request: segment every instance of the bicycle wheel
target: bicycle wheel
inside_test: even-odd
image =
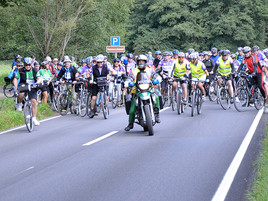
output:
[[[197,110],[197,114],[201,114],[201,110],[203,101],[202,98],[202,94],[200,90],[198,89],[197,88],[196,96],[196,100]]]
[[[54,91],[53,97],[52,101],[53,99],[53,106],[54,110],[58,112],[58,107],[59,93],[58,91]]]
[[[87,92],[85,91],[81,92],[81,93],[79,105],[79,109],[78,107],[79,113],[79,114],[82,118],[83,117],[87,114],[87,100],[88,100],[87,96]]]
[[[227,88],[221,87],[218,92],[218,99],[221,106],[224,110],[226,110],[230,108],[230,96]]]
[[[31,103],[28,101],[26,101],[24,105],[24,115],[25,123],[26,127],[29,132],[32,132],[33,128],[33,123],[32,108]]]
[[[62,115],[66,115],[68,113],[69,107],[69,102],[67,93],[61,93],[59,96],[58,107],[59,113]]]
[[[175,111],[176,109],[176,100],[175,102],[176,98],[176,92],[172,90],[171,103],[172,111]]]
[[[265,104],[265,100],[262,95],[259,89],[257,87],[254,91],[254,105],[257,110],[259,110],[263,108]]]
[[[106,92],[102,92],[101,95],[101,106],[103,113],[104,119],[107,119],[109,116],[109,110],[107,104],[107,97]]]
[[[170,108],[173,102],[172,103],[173,100],[173,96],[172,98],[173,93],[172,92],[172,88],[170,85],[168,88],[168,105]]]
[[[208,91],[209,99],[210,101],[215,102],[217,99],[217,89],[216,91],[217,87],[217,81],[216,83],[213,79],[210,83],[209,88],[208,86]]]
[[[112,92],[112,101],[111,99],[112,103],[112,108],[115,109],[117,105],[117,101],[118,99],[117,94],[117,90],[115,86],[114,85]]]
[[[182,96],[179,90],[177,92],[177,112],[179,116],[181,113],[181,105],[182,99],[181,101],[182,97]]]
[[[195,96],[196,92],[194,91],[193,91],[191,99],[191,115],[193,118],[194,114],[195,102],[195,98],[196,94]]]
[[[91,110],[91,95],[90,92],[87,96],[86,108],[86,112],[89,117],[89,113]]]
[[[249,100],[249,96],[247,90],[243,87],[239,87],[235,92],[234,105],[235,109],[239,112],[245,111],[245,110],[248,106]]]
[[[3,90],[4,95],[8,98],[14,97],[14,91],[13,84],[12,83],[8,83],[4,85]]]

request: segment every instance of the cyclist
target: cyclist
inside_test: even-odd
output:
[[[180,78],[180,84],[181,84],[183,91],[183,102],[186,103],[187,103],[187,99],[186,101],[187,95],[187,89],[186,80],[182,80],[181,78],[186,77],[187,77],[186,72],[188,68],[189,71],[190,67],[190,63],[185,58],[185,54],[183,52],[179,52],[178,55],[178,59],[179,60],[175,61],[172,72],[171,73],[171,77],[176,78]],[[174,80],[173,85],[173,91],[176,91],[178,83]]]
[[[216,65],[216,61],[219,59],[219,55],[217,51],[217,48],[213,47],[211,50],[212,56],[210,57],[214,62]]]
[[[263,97],[266,99],[266,107],[268,103],[267,93],[268,89],[268,88],[264,81],[263,80],[263,74],[260,62],[257,56],[257,55],[251,53],[251,49],[249,46],[245,46],[243,49],[244,54],[244,58],[241,64],[240,63],[239,71],[246,63],[247,69],[246,71],[253,75],[253,79],[255,79]]]
[[[172,60],[170,54],[170,53],[166,51],[166,52],[163,53],[163,55],[164,59],[161,60],[157,68],[161,69],[161,71],[162,72],[159,74],[163,76],[163,80],[161,84],[161,94],[163,95],[165,94],[168,82],[168,77],[172,76],[171,75],[171,72],[173,68],[174,62],[173,58]]]
[[[38,82],[43,84],[40,87],[39,85],[39,89],[41,89],[42,93],[42,103],[47,103],[48,96],[49,90],[49,84],[51,83],[52,77],[51,73],[49,69],[49,62],[47,61],[43,61],[44,69],[39,70],[36,75],[37,79]]]
[[[176,48],[173,52],[173,57],[172,58],[174,61],[175,63],[178,59],[178,54],[179,52]]]
[[[110,69],[112,66],[110,62],[108,62],[107,57],[108,56],[104,56],[104,64],[108,66]]]
[[[233,86],[232,83],[232,77],[231,73],[235,72],[234,71],[234,65],[232,59],[231,60],[228,56],[228,51],[224,50],[221,53],[222,56],[216,61],[214,72],[216,76],[216,72],[218,69],[219,77],[218,83],[220,86],[222,81],[221,76],[223,76],[227,77],[227,83],[229,88],[229,92],[231,97],[231,103],[233,102],[234,92]]]
[[[202,61],[198,60],[199,55],[198,52],[195,52],[189,55],[190,63],[190,69],[187,69],[186,74],[188,77],[190,72],[191,74],[193,82],[194,81],[199,81],[198,83],[198,87],[199,87],[203,95],[202,97],[203,101],[205,100],[205,96],[206,94],[205,90],[203,86],[204,81],[205,83],[206,78],[209,74],[206,68],[206,67]]]
[[[93,58],[91,57],[89,57],[85,59],[86,65],[84,66],[79,70],[78,71],[76,75],[77,78],[79,75],[85,77],[89,78],[90,76],[90,69],[92,68],[93,62]]]
[[[214,60],[210,58],[209,52],[208,51],[204,51],[203,54],[204,54],[204,58],[203,62],[206,67],[206,68],[209,73],[209,78],[210,82],[212,78],[213,80],[214,75],[213,77],[214,73],[213,70],[215,66]]]
[[[147,57],[144,55],[139,55],[137,59],[137,69],[136,67],[132,75],[135,77],[134,82],[136,81],[137,75],[140,71],[143,71],[147,73],[150,78],[152,78],[152,74],[154,73],[154,70],[147,65]],[[126,126],[125,131],[128,131],[134,127],[135,114],[136,108],[135,94],[133,94],[131,105],[129,113],[129,123],[127,127]],[[155,117],[155,121],[158,123],[160,123],[159,113],[160,109],[159,99],[157,95],[155,95],[156,97],[156,103],[154,106]]]
[[[132,59],[134,58],[133,54],[129,53],[127,56],[128,60],[128,63],[126,65],[126,73],[127,75],[131,74],[132,71],[134,71],[136,64],[136,62]]]
[[[44,59],[49,62],[49,69],[52,75],[55,75],[57,78],[57,72],[53,65],[51,61],[53,61],[50,59],[52,58],[48,56]]]
[[[152,68],[155,69],[157,68],[159,64],[162,59],[161,51],[156,51],[155,54],[156,57],[153,62]]]
[[[77,95],[75,91],[75,84],[77,83],[76,78],[77,69],[73,66],[71,65],[71,61],[72,62],[68,56],[65,56],[64,62],[64,66],[61,70],[58,76],[57,77],[57,82],[55,84],[57,85],[61,79],[66,80],[64,81],[71,82],[73,84],[72,91],[72,105],[75,106],[76,104],[76,95]]]
[[[58,62],[57,65],[56,69],[57,73],[58,74],[59,74],[64,64],[62,62]]]
[[[266,56],[262,53],[260,52],[260,48],[257,46],[253,46],[252,50],[253,50],[254,53],[258,58],[259,59],[261,66],[263,62],[266,58]]]
[[[238,47],[238,49],[237,60],[241,63],[243,60],[243,55],[244,57],[243,52],[243,48],[242,47]]]
[[[195,52],[196,51],[192,48],[190,48],[190,50],[189,48],[186,56],[186,58],[190,63],[190,59],[187,57],[191,56],[189,55]]]
[[[36,57],[33,55],[31,56],[32,60],[32,65],[31,63],[32,67],[34,67],[34,65],[37,61],[36,62]]]
[[[149,67],[152,67],[153,65],[154,59],[152,55],[152,52],[148,52],[148,63]]]
[[[19,55],[17,55],[16,54],[15,59],[12,65],[12,70],[15,65],[16,67],[17,61],[18,63],[21,62],[21,58],[23,58]]]
[[[98,55],[96,59],[97,64],[93,66],[91,70],[90,71],[93,76],[93,80],[96,81],[97,78],[100,77],[108,77],[110,70],[113,74],[114,73],[116,72],[111,68],[104,64],[104,56],[102,55]],[[95,114],[94,111],[95,106],[96,102],[97,96],[99,89],[97,84],[93,84],[92,89],[92,94],[91,107],[89,115],[90,118],[93,118]]]
[[[32,59],[29,57],[25,57],[24,60],[24,65],[26,65],[22,68],[20,68],[15,78],[14,79],[14,89],[18,89],[18,79],[20,79],[20,85],[23,84],[30,84],[37,85],[37,79],[36,75],[37,73],[36,69],[32,68],[31,63],[32,65]],[[28,92],[29,100],[30,100],[32,105],[33,121],[34,125],[38,126],[39,125],[40,125],[39,121],[36,119],[37,111],[37,90],[38,89],[34,88],[30,91]],[[18,103],[17,108],[18,111],[22,111],[22,103],[24,95],[24,92],[18,94],[18,100],[17,98]]]
[[[235,59],[237,58],[236,54],[231,54],[231,56],[234,66],[235,71],[237,72],[238,69],[240,65],[240,62],[237,60]]]
[[[52,64],[55,69],[57,69],[57,66],[58,62],[59,62],[57,58],[53,58],[53,63]]]
[[[112,76],[109,83],[109,96],[110,102],[112,97],[112,92],[114,85],[116,86],[118,94],[118,106],[122,105],[121,104],[121,86],[122,74],[125,74],[125,69],[122,64],[121,66],[120,63],[120,59],[116,58],[113,60],[113,64],[112,68],[114,69],[114,72],[116,74],[112,74],[117,76],[116,81]],[[122,104],[124,102],[124,98],[123,96],[123,100]]]

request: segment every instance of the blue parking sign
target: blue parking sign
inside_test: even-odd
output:
[[[120,46],[120,37],[118,36],[112,36],[111,39],[111,46]]]

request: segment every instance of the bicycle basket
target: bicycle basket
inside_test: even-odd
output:
[[[20,84],[18,87],[19,92],[25,92],[29,91],[29,89],[28,84]]]
[[[107,82],[107,81],[106,77],[100,77],[96,78],[96,79],[98,87],[102,87],[106,86]]]

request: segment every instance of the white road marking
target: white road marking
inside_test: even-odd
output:
[[[159,111],[161,112],[166,110],[170,108],[171,107],[167,107],[161,110]]]
[[[83,146],[89,146],[98,142],[105,139],[106,138],[107,138],[119,132],[117,131],[113,131],[109,133],[96,139],[82,145]]]
[[[14,128],[1,132],[0,131],[0,135],[10,132],[16,130],[26,127],[24,124],[23,126],[21,126]],[[45,119],[40,121],[41,122],[49,121],[50,120],[61,117],[60,115],[58,116],[57,116]]]
[[[34,169],[34,166],[28,168],[27,169],[22,171],[17,174],[18,175],[23,173],[32,169]]]
[[[253,136],[261,118],[263,113],[263,109],[261,109],[257,114],[250,128],[234,158],[231,164],[225,174],[217,190],[212,199],[212,201],[224,201],[230,188],[239,167],[245,154]]]

